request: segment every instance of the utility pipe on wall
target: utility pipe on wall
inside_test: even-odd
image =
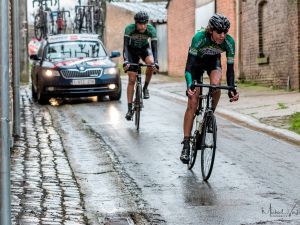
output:
[[[10,196],[10,149],[9,138],[10,134],[9,129],[9,69],[9,19],[8,21],[9,16],[8,11],[9,13],[8,0],[0,0],[0,11],[1,17],[0,30],[1,28],[0,37],[1,42],[0,49],[0,68],[1,76],[0,80],[1,86],[1,137],[0,142],[1,146],[0,163],[1,167],[0,170],[0,225],[11,225],[11,219]]]

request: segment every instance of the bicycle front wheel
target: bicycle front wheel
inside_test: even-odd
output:
[[[213,168],[215,156],[216,147],[217,135],[217,129],[215,116],[212,114],[208,116],[206,116],[205,121],[203,125],[202,135],[201,148],[201,169],[203,180],[206,181],[208,180],[211,174]]]
[[[140,126],[140,120],[141,104],[142,90],[141,85],[137,85],[136,87],[135,100],[135,125],[137,130],[139,130]]]

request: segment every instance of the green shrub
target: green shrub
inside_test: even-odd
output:
[[[299,134],[300,134],[300,112],[295,112],[297,113],[292,114],[289,121],[290,125],[290,126],[289,130],[293,131]]]

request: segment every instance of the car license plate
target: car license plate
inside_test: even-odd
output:
[[[71,85],[91,85],[95,84],[95,79],[75,79],[77,80],[72,80],[71,83]]]

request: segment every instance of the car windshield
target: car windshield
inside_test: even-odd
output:
[[[76,42],[62,42],[49,44],[47,48],[46,49],[46,58],[50,60],[62,59],[71,58],[82,58],[89,57],[93,58],[104,57],[107,55],[103,47],[99,42],[87,41],[78,41]]]

